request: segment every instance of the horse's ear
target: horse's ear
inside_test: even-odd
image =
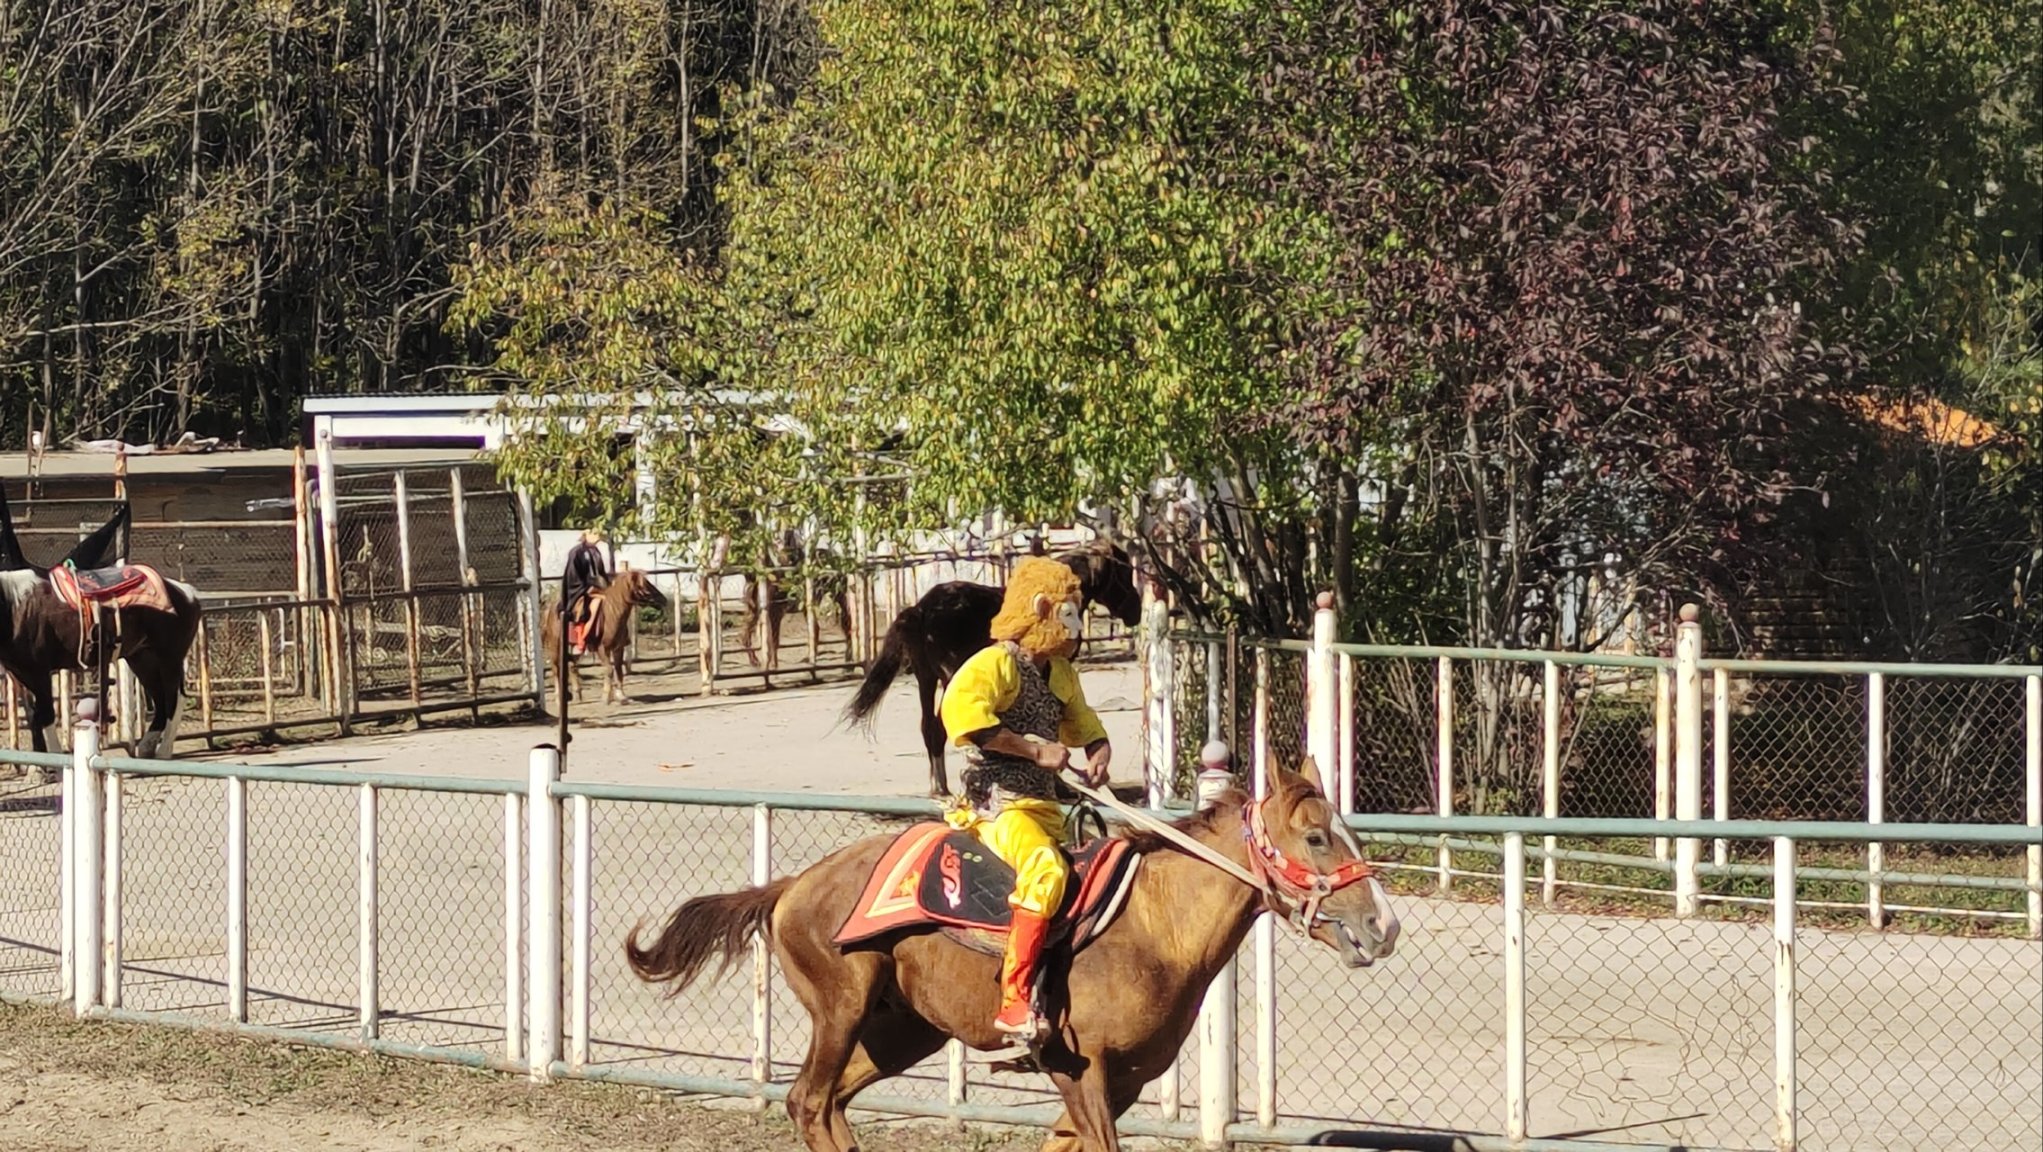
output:
[[[1312,756],[1308,754],[1302,758],[1298,774],[1310,785],[1323,796],[1326,794],[1316,762]]]

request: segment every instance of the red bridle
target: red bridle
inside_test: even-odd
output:
[[[1266,797],[1247,806],[1243,827],[1252,869],[1266,881],[1268,888],[1286,897],[1294,906],[1290,916],[1302,931],[1309,931],[1318,918],[1318,905],[1333,893],[1374,877],[1375,871],[1365,860],[1357,859],[1344,864],[1332,872],[1322,872],[1302,862],[1289,859],[1271,842],[1263,812],[1270,798]]]

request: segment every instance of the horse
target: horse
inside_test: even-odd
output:
[[[53,676],[62,668],[80,672],[104,668],[114,657],[127,662],[148,702],[149,722],[134,751],[139,758],[171,758],[181,717],[186,658],[196,638],[203,609],[196,587],[162,577],[149,568],[123,569],[112,613],[97,607],[84,613],[63,598],[49,578],[28,569],[0,572],[0,666],[20,684],[30,702],[33,749],[45,753],[56,742]],[[138,589],[148,595],[152,585],[161,592],[142,601],[126,599]]]
[[[632,611],[635,606],[664,607],[668,600],[641,569],[624,568],[602,589],[593,593],[598,607],[585,635],[585,651],[598,653],[607,667],[605,702],[631,703],[624,689],[626,657],[633,630]],[[557,679],[566,679],[560,642],[562,621],[561,601],[556,599],[544,616],[542,633],[544,646]],[[580,665],[578,656],[568,659],[575,673],[569,695],[580,685]]]
[[[1384,892],[1324,792],[1309,759],[1298,774],[1271,765],[1265,801],[1232,788],[1172,827],[1240,871],[1234,874],[1153,832],[1126,837],[1141,858],[1118,914],[1073,957],[1062,944],[1045,953],[1042,1007],[1052,1026],[1032,1052],[1037,1066],[1049,1074],[1065,1105],[1045,1152],[1112,1152],[1119,1147],[1115,1122],[1182,1049],[1205,991],[1266,907],[1359,968],[1392,955],[1400,928]],[[832,938],[862,904],[870,876],[899,832],[865,837],[795,875],[738,891],[697,897],[679,905],[650,944],[641,944],[642,919],[624,941],[627,963],[640,981],[667,984],[670,998],[686,988],[719,956],[727,970],[762,932],[812,1024],[809,1050],[786,1096],[787,1111],[811,1152],[848,1152],[856,1146],[845,1112],[857,1093],[926,1059],[953,1037],[980,1051],[1001,1051],[1012,1041],[994,1029],[1000,960],[923,923],[843,947]]]
[[[744,575],[742,598],[744,607],[739,626],[742,643],[752,666],[759,667],[762,662],[754,641],[757,625],[763,611],[767,624],[766,651],[778,651],[781,624],[794,603],[784,583],[762,579],[757,573],[749,572]],[[829,571],[813,580],[812,586],[817,600],[834,604],[839,628],[849,642],[851,622],[848,581],[841,572]],[[806,555],[801,536],[792,530],[786,530],[776,543],[769,565],[784,570],[799,568]],[[820,545],[814,550],[819,559],[827,559],[832,555],[829,549]]]
[[[973,654],[990,644],[989,628],[1002,603],[1002,589],[965,580],[940,583],[893,619],[851,702],[844,708],[844,719],[870,729],[877,710],[904,662],[915,675],[921,712],[921,731],[930,770],[930,794],[939,798],[949,794],[944,758],[945,731],[937,709],[937,692]],[[1079,576],[1084,606],[1098,602],[1126,626],[1133,627],[1141,622],[1142,598],[1134,580],[1135,570],[1125,550],[1098,541],[1056,556]]]

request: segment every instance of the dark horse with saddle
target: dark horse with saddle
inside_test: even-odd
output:
[[[944,760],[945,732],[937,711],[937,694],[968,658],[991,643],[987,629],[1002,605],[1003,589],[966,580],[939,584],[898,615],[890,625],[844,716],[855,723],[869,726],[894,679],[905,663],[916,679],[921,715],[921,730],[930,769],[930,794],[939,798],[950,794]],[[1085,605],[1098,603],[1125,626],[1134,627],[1141,622],[1142,600],[1133,563],[1125,551],[1109,542],[1098,541],[1054,556],[1078,576]]]
[[[103,674],[111,660],[122,659],[132,671],[149,705],[149,722],[134,751],[141,757],[171,757],[182,703],[186,657],[196,637],[202,610],[198,590],[144,565],[110,564],[116,539],[124,540],[129,514],[124,504],[107,523],[79,542],[52,568],[33,564],[21,551],[4,491],[0,489],[0,667],[18,683],[28,697],[33,749],[47,753],[57,741],[54,679],[60,671]]]

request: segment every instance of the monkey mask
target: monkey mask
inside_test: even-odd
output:
[[[1074,657],[1082,631],[1080,612],[1082,593],[1077,575],[1063,563],[1046,558],[1030,557],[1022,559],[1013,569],[1004,594],[1003,603],[989,630],[991,640],[1016,642],[1033,660]]]

